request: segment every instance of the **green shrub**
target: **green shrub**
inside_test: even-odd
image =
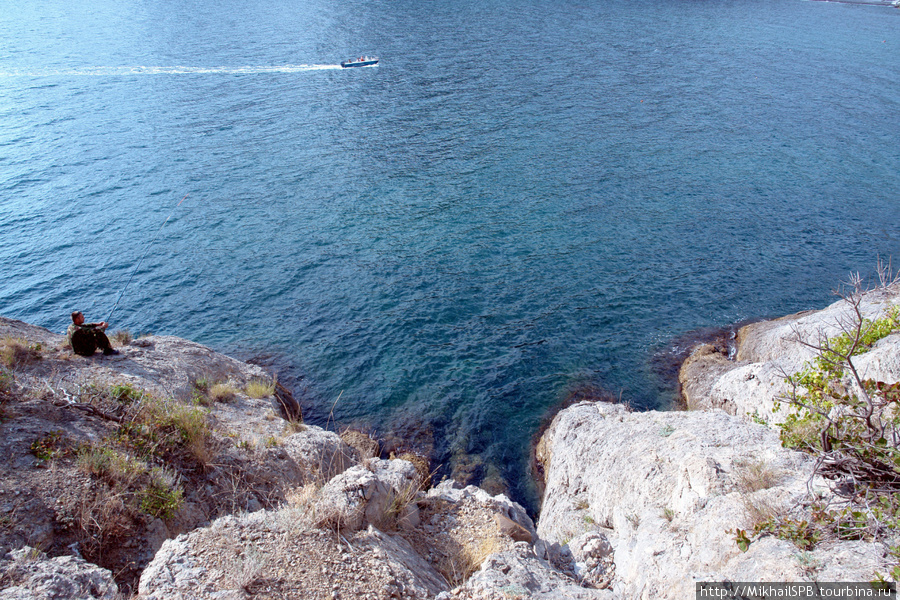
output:
[[[129,384],[118,384],[110,387],[109,392],[113,399],[114,399],[121,403],[128,403],[135,402],[141,399],[144,395],[142,391],[134,388]]]
[[[779,519],[772,519],[754,526],[754,534],[758,536],[763,533],[769,533],[777,537],[791,542],[801,550],[811,550],[822,537],[822,532],[819,524],[811,523],[805,520]]]
[[[213,436],[208,421],[208,411],[200,407],[185,405],[174,400],[164,400],[145,395],[140,402],[133,404],[118,430],[118,440],[141,455],[154,456],[162,456],[180,449],[185,449],[204,467],[209,463],[211,451],[209,445]]]
[[[76,464],[80,469],[90,475],[95,475],[113,484],[121,484],[128,485],[147,471],[146,464],[133,458],[128,455],[109,446],[89,444],[79,449]]]
[[[11,391],[13,386],[13,377],[9,372],[4,369],[0,369],[0,393],[7,393]]]
[[[64,431],[54,431],[32,442],[30,450],[33,455],[40,460],[44,461],[56,459],[68,454],[70,450],[67,446],[63,438]]]
[[[177,483],[177,476],[160,468],[155,468],[151,471],[149,483],[138,493],[141,511],[158,518],[169,519],[173,517],[175,512],[180,508],[183,502],[183,491]]]
[[[810,520],[771,516],[755,524],[754,535],[772,534],[791,541],[803,550],[808,550],[826,536],[841,539],[873,539],[900,528],[900,448],[896,445],[900,435],[900,383],[888,383],[862,378],[854,363],[854,357],[869,351],[876,342],[900,329],[900,307],[892,307],[885,316],[873,321],[862,317],[861,305],[864,292],[856,279],[854,292],[843,297],[851,309],[851,319],[843,321],[842,334],[817,344],[808,343],[798,337],[798,341],[815,350],[816,356],[798,372],[785,378],[792,392],[780,398],[772,412],[789,411],[779,429],[783,445],[804,450],[817,456],[817,474],[833,481],[851,482],[850,503],[839,510],[813,506]],[[740,545],[745,539],[736,539]]]
[[[194,389],[200,392],[205,394],[210,388],[211,382],[208,377],[203,376],[195,379],[192,385]]]

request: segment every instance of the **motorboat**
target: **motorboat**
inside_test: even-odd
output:
[[[347,60],[340,63],[342,68],[358,67],[362,67],[367,66],[376,65],[379,61],[378,57],[374,57],[362,56],[362,57]]]

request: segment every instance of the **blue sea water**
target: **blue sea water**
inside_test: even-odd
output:
[[[871,271],[878,255],[900,261],[900,11],[891,8],[792,0],[511,0],[363,0],[359,2],[70,0],[22,3],[0,0],[0,313],[62,331],[76,307],[93,320],[105,319],[145,250],[149,250],[113,317],[113,328],[182,336],[271,365],[296,388],[309,421],[360,424],[432,444],[437,463],[509,485],[511,495],[534,506],[535,495],[527,474],[529,442],[549,409],[570,394],[598,388],[642,408],[669,408],[676,391],[653,364],[686,331],[825,306],[835,285],[852,270]],[[341,70],[338,62],[365,53],[382,57],[378,67]]]

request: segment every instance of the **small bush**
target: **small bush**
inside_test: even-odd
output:
[[[805,551],[811,550],[821,538],[821,531],[816,525],[805,520],[779,519],[770,519],[754,527],[754,534],[759,535],[763,533],[769,533],[781,539],[792,542],[798,548]]]
[[[107,481],[111,484],[118,484],[126,487],[147,471],[147,465],[125,454],[107,446],[88,445],[79,449],[77,456],[77,465],[80,469],[88,474],[97,476]]]
[[[0,341],[0,362],[7,367],[12,368],[33,362],[41,358],[41,344],[30,344],[26,341],[18,338],[6,337]]]
[[[30,450],[33,455],[40,460],[44,461],[51,460],[62,457],[69,453],[70,449],[63,439],[63,431],[53,431],[47,435],[32,442]]]
[[[129,403],[139,401],[144,393],[128,384],[118,384],[110,387],[109,392],[113,399],[114,399],[121,403]]]
[[[171,519],[183,503],[183,491],[177,483],[177,475],[160,468],[154,468],[150,474],[150,480],[146,487],[137,493],[140,500],[140,510],[152,516],[165,519]]]
[[[209,378],[204,376],[195,379],[192,385],[194,389],[204,394],[209,391],[212,384]]]
[[[274,395],[275,383],[276,382],[262,379],[256,378],[248,382],[245,387],[245,391],[248,396],[252,398],[258,399]]]
[[[120,346],[124,346],[130,344],[133,339],[132,334],[127,330],[116,330],[110,337],[113,344]]]
[[[795,341],[814,351],[815,357],[797,373],[784,375],[791,391],[779,397],[773,412],[786,409],[787,415],[780,427],[783,446],[801,448],[817,457],[816,474],[833,482],[833,493],[842,499],[840,510],[818,505],[818,498],[809,498],[810,513],[788,517],[783,513],[755,510],[753,535],[773,535],[793,542],[800,550],[809,551],[820,539],[879,539],[900,528],[900,477],[897,472],[900,461],[900,415],[897,410],[900,400],[900,384],[865,379],[856,364],[856,357],[870,350],[877,341],[900,329],[900,307],[895,306],[875,321],[863,318],[863,299],[867,291],[858,275],[851,275],[851,292],[840,294],[849,310],[838,322],[842,334],[810,343],[795,331]],[[769,479],[758,473],[748,478],[748,491]]]
[[[168,414],[168,422],[177,432],[184,446],[200,464],[207,465],[211,458],[211,451],[209,445],[211,434],[207,418],[207,410],[178,405]]]
[[[201,407],[188,406],[173,400],[164,400],[145,395],[141,401],[133,404],[119,429],[119,440],[142,455],[162,456],[179,448],[184,448],[204,467],[209,463],[211,456],[210,444],[212,436],[207,417],[207,411]]]
[[[7,393],[11,391],[13,386],[13,377],[9,372],[4,369],[0,369],[0,393]]]
[[[112,492],[108,489],[96,490],[85,488],[80,488],[76,504],[68,508],[71,514],[63,514],[62,522],[75,526],[81,550],[86,559],[99,563],[106,552],[123,541],[134,538],[136,534],[131,508],[127,505],[125,494]]]

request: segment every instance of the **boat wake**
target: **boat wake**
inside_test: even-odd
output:
[[[39,77],[66,76],[115,76],[148,75],[214,74],[254,74],[277,73],[294,73],[310,71],[339,70],[343,67],[339,64],[316,64],[312,65],[302,64],[300,65],[226,67],[157,66],[88,67],[75,69],[17,70],[0,71],[0,76],[12,77],[16,76]]]

